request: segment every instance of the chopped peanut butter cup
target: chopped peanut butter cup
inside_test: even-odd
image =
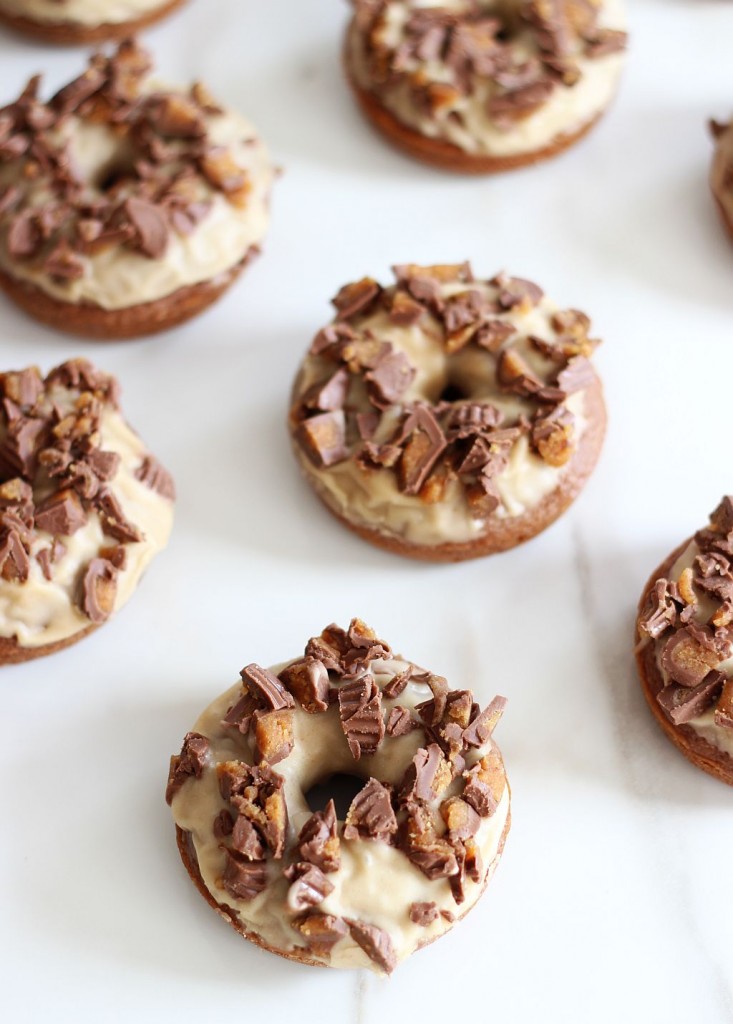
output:
[[[488,173],[522,166],[558,154],[586,134],[600,118],[615,95],[627,41],[623,0],[447,0],[435,5],[416,0],[351,0],[355,11],[347,33],[344,57],[347,76],[363,113],[386,138],[411,156],[444,169],[472,173]]]
[[[403,555],[437,561],[456,561],[501,551],[531,538],[555,520],[572,503],[596,464],[606,428],[602,389],[590,358],[598,342],[590,336],[590,319],[578,310],[559,310],[533,282],[500,274],[490,280],[476,280],[469,265],[395,266],[396,284],[383,288],[370,278],[343,287],[334,300],[336,319],[316,335],[294,383],[289,423],[294,452],[305,477],[331,512],[366,540]]]
[[[669,738],[695,766],[733,786],[733,497],[725,496],[711,515],[709,524],[675,550],[650,577],[640,600],[636,628],[636,656],[644,694],[657,720]]]
[[[36,367],[0,375],[0,664],[26,661],[70,645],[104,622],[128,600],[153,556],[165,546],[173,522],[174,481],[125,421],[120,410],[118,382],[80,358],[58,366],[43,378]]]
[[[241,680],[205,710],[171,762],[166,797],[172,808],[179,850],[187,871],[206,901],[250,941],[282,956],[308,964],[348,968],[365,967],[388,974],[411,953],[442,935],[478,901],[499,862],[510,823],[510,794],[501,756],[491,737],[507,702],[498,696],[483,711],[469,690],[451,690],[446,680],[397,655],[362,622],[355,618],[346,630],[333,625],[309,641],[303,657],[268,670],[252,664],[241,671]],[[273,715],[288,716],[287,743],[282,745],[280,732],[269,757],[258,733],[258,723]],[[334,780],[347,775],[353,785],[349,801],[339,811],[329,793],[341,799]],[[395,710],[411,719],[410,729],[389,729]],[[319,790],[320,806],[310,806]]]

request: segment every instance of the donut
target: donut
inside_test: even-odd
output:
[[[687,759],[703,771],[733,786],[733,497],[725,496],[711,515],[709,524],[673,551],[649,578],[640,600],[636,628],[636,657],[644,695],[659,725]]]
[[[15,30],[43,41],[60,44],[92,43],[125,37],[164,18],[182,5],[184,0],[0,0],[0,22]]]
[[[172,809],[180,855],[201,896],[242,935],[264,949],[307,964],[347,968],[367,967],[386,974],[414,951],[443,935],[478,902],[500,858],[510,823],[510,795],[501,755],[491,736],[507,702],[498,696],[482,710],[468,689],[451,690],[446,680],[399,656],[363,622],[354,618],[346,630],[332,624],[307,643],[304,656],[268,670],[251,663],[240,672],[241,680],[206,708],[171,762],[166,797]],[[322,798],[317,808],[308,804],[317,785]],[[335,784],[346,776],[352,785],[349,794]],[[343,810],[338,810],[330,791],[345,797]]]
[[[722,122],[710,121],[710,127],[715,143],[715,147],[710,176],[710,187],[724,226],[729,235],[733,240],[733,121],[727,124]]]
[[[432,266],[402,265],[393,268],[397,284],[384,288],[369,277],[343,287],[335,298],[336,318],[316,335],[295,379],[289,421],[293,449],[303,474],[327,508],[364,539],[398,554],[434,561],[457,561],[506,550],[538,534],[570,505],[593,470],[602,446],[606,418],[601,383],[589,359],[598,341],[589,337],[590,321],[582,311],[557,309],[533,282],[502,273],[487,281],[475,279],[469,264]]]
[[[57,92],[47,103],[38,99],[40,76],[32,78],[17,100],[0,111],[0,287],[30,315],[58,329],[100,339],[130,338],[153,333],[182,323],[208,306],[227,289],[259,248],[267,228],[273,169],[266,149],[244,118],[219,106],[200,82],[185,91],[164,87],[150,78],[151,63],[147,52],[128,39],[110,57],[97,52],[84,73]]]
[[[80,358],[62,363],[43,377],[37,367],[0,373],[0,664],[24,662],[70,646],[106,622],[131,596],[150,561],[167,543],[173,520],[174,486],[170,475],[126,422],[120,409],[118,382]]]
[[[491,173],[519,167],[556,155],[584,136],[603,114],[616,92],[627,41],[622,0],[442,0],[353,0],[354,14],[347,31],[344,60],[347,78],[363,113],[375,128],[393,144],[412,157],[446,170],[468,173]]]

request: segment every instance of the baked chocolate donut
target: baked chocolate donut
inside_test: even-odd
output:
[[[522,166],[558,154],[588,132],[602,115],[615,95],[627,40],[623,0],[441,0],[353,0],[354,15],[347,33],[345,55],[346,73],[363,113],[386,138],[411,156],[444,169],[472,173],[488,173]]]
[[[45,102],[39,99],[39,76],[32,78],[18,99],[0,111],[0,287],[30,315],[61,330],[102,339],[135,337],[173,327],[207,307],[231,284],[258,249],[267,229],[273,169],[267,151],[246,120],[219,106],[199,82],[186,91],[162,87],[151,78],[149,54],[129,40],[112,55],[94,54],[86,71]]]
[[[396,284],[384,289],[370,277],[343,287],[334,300],[337,312],[334,322],[318,333],[298,373],[293,391],[290,428],[294,451],[303,474],[330,511],[366,540],[399,554],[435,561],[456,561],[499,552],[531,538],[555,520],[575,498],[594,467],[602,445],[606,418],[601,385],[589,358],[598,342],[589,336],[590,320],[580,311],[558,309],[533,282],[500,274],[490,280],[475,280],[469,264],[426,267],[407,265],[395,267]]]
[[[510,822],[510,796],[501,756],[491,737],[506,702],[498,696],[482,711],[468,689],[451,690],[446,680],[397,655],[364,624],[355,618],[346,631],[333,625],[308,642],[304,656],[268,671],[252,663],[241,671],[241,680],[205,710],[171,762],[167,791],[183,862],[202,896],[240,933],[265,949],[304,963],[337,967],[368,967],[386,974],[411,953],[442,935],[474,906],[484,890],[501,855]],[[338,819],[333,800],[313,811],[306,798],[313,786],[337,774],[357,777],[357,789],[343,821]]]
[[[638,606],[636,654],[643,692],[654,715],[668,737],[695,766],[733,786],[733,497],[725,496],[711,515],[709,525],[677,548],[650,577]]]
[[[81,359],[65,362],[43,377],[36,367],[0,375],[0,664],[25,661],[69,646],[102,624],[130,598],[151,560],[166,545],[173,521],[174,486],[171,477],[126,422],[120,409],[118,382]]]
[[[715,147],[710,174],[710,184],[712,193],[722,220],[723,225],[729,235],[733,240],[733,121],[727,123],[711,121],[710,126],[715,142]]]
[[[94,43],[126,37],[164,18],[182,5],[185,0],[0,0],[0,21],[15,30],[43,41],[60,44]]]

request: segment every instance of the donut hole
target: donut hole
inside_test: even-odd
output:
[[[99,192],[110,193],[122,183],[137,179],[137,174],[133,157],[120,154],[101,167],[97,173],[93,185]]]
[[[459,383],[455,381],[449,381],[444,387],[439,396],[439,401],[452,403],[467,400],[470,396],[464,387]]]
[[[305,795],[306,802],[312,812],[323,810],[331,799],[333,799],[338,819],[344,821],[350,805],[357,794],[361,791],[365,784],[365,780],[357,776],[345,773],[335,773],[322,779],[308,789]]]

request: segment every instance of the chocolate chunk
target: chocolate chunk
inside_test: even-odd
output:
[[[333,946],[348,934],[348,927],[342,919],[333,915],[315,912],[311,912],[293,920],[291,924],[306,940],[309,948],[315,955],[325,958],[329,958]]]
[[[659,579],[655,583],[647,597],[644,607],[639,617],[638,624],[639,631],[655,641],[660,636],[669,628],[675,625],[679,609],[673,598],[669,581],[665,579]]]
[[[304,657],[288,666],[280,672],[279,678],[284,685],[296,698],[306,712],[313,714],[328,710],[328,700],[329,680],[328,673],[323,663],[312,657]]]
[[[398,468],[399,484],[401,490],[408,495],[417,495],[439,457],[445,449],[447,443],[441,427],[431,409],[424,405],[418,405],[408,416],[402,428],[400,440],[405,442]]]
[[[254,898],[267,887],[267,862],[253,862],[241,860],[230,849],[224,848],[226,862],[222,876],[222,885],[229,895],[238,900],[248,901]]]
[[[223,808],[215,817],[212,826],[212,831],[215,838],[222,839],[232,834],[234,824],[234,820],[230,812]]]
[[[438,725],[442,720],[446,709],[449,691],[447,680],[443,677],[432,673],[426,673],[426,678],[420,681],[428,684],[433,695],[432,699],[415,706],[421,717],[430,726]]]
[[[334,887],[316,865],[306,862],[300,862],[290,866],[283,871],[284,877],[291,883],[287,896],[288,907],[292,910],[298,912],[319,904],[333,891]]]
[[[513,348],[502,350],[497,361],[497,379],[503,390],[516,394],[524,398],[536,397],[543,387],[543,382],[534,374],[526,360]]]
[[[11,472],[18,472],[27,477],[32,476],[35,470],[37,461],[39,440],[43,437],[46,425],[44,420],[37,418],[30,418],[18,413],[8,424],[5,436],[0,444],[0,461],[8,464]],[[6,398],[4,407],[8,408],[8,402]]]
[[[267,712],[255,711],[254,716],[254,729],[255,737],[254,756],[257,761],[266,761],[270,764],[275,764],[288,757],[294,746],[293,711],[290,707]]]
[[[283,791],[284,779],[265,762],[255,767],[242,762],[234,761],[217,764],[217,774],[220,793],[239,814],[243,815],[255,825],[276,860],[284,855],[288,820],[286,803]]]
[[[106,77],[99,68],[91,66],[84,73],[60,89],[52,98],[49,103],[49,107],[53,108],[60,116],[65,116],[76,111],[83,103],[100,90],[105,83]]]
[[[727,678],[724,683],[715,709],[714,718],[715,724],[722,728],[733,729],[733,680]]]
[[[83,592],[81,602],[81,610],[90,620],[93,624],[98,625],[107,620],[113,611],[117,590],[117,570],[109,561],[103,558],[94,558],[89,562],[84,574],[82,584]]]
[[[169,774],[166,792],[166,800],[169,805],[173,797],[188,778],[201,778],[207,759],[209,748],[209,740],[200,733],[190,732],[185,735],[180,754],[171,757]]]
[[[232,204],[242,207],[246,202],[249,191],[249,183],[246,170],[239,165],[229,151],[221,147],[209,147],[199,159],[199,166],[206,180],[217,189],[223,192]]]
[[[579,355],[570,359],[565,367],[557,376],[557,386],[564,392],[569,395],[587,388],[597,379],[591,363],[585,356]]]
[[[480,817],[474,808],[466,801],[455,795],[441,804],[440,811],[447,828],[450,840],[464,840],[475,835],[480,825]]]
[[[710,523],[712,528],[718,532],[727,535],[733,532],[733,497],[729,496],[724,496],[719,504],[710,515]]]
[[[391,658],[392,652],[390,646],[384,641],[378,638],[374,630],[369,627],[360,619],[353,618],[345,635],[349,645],[343,654],[341,660],[343,674],[347,677],[360,671],[373,661]]]
[[[308,642],[305,652],[306,657],[311,657],[323,663],[326,669],[342,675],[344,670],[342,660],[345,654],[351,649],[352,645],[348,638],[346,631],[334,624],[331,624],[323,630],[320,636],[311,638]]]
[[[477,748],[486,744],[490,738],[498,722],[502,716],[507,702],[506,698],[497,695],[491,702],[471,723],[464,731],[463,738],[466,745]]]
[[[395,738],[405,735],[418,728],[419,724],[411,715],[407,708],[400,706],[395,706],[390,709],[386,724],[386,731],[387,735]]]
[[[535,283],[521,278],[512,278],[503,273],[496,276],[490,283],[494,285],[499,289],[498,302],[503,309],[511,309],[526,302],[530,307],[536,306],[542,299],[545,293]]]
[[[181,95],[173,94],[151,97],[148,106],[148,112],[156,131],[165,137],[186,138],[202,138],[206,133],[206,127],[197,105]]]
[[[262,704],[271,710],[278,710],[295,707],[295,703],[293,698],[276,676],[268,670],[256,664],[252,663],[241,670],[240,675],[248,692]]]
[[[376,281],[369,277],[365,277],[359,281],[343,286],[332,301],[337,311],[339,320],[350,320],[358,314],[364,315],[371,310],[381,295],[382,289]]]
[[[373,962],[383,971],[389,975],[397,964],[397,959],[391,939],[387,932],[382,929],[359,920],[346,919],[351,936]]]
[[[326,873],[337,871],[340,866],[340,842],[334,802],[330,800],[324,810],[315,812],[307,819],[299,834],[297,847],[299,858],[314,864]]]
[[[252,861],[263,861],[266,856],[266,847],[259,833],[250,819],[241,813],[233,823],[231,831],[231,848],[247,860]],[[225,809],[222,814],[229,814]]]
[[[134,473],[135,477],[158,494],[172,501],[176,496],[173,478],[157,459],[150,455],[146,455]],[[96,455],[111,455],[115,453],[107,453],[97,452]],[[109,477],[98,473],[102,479],[109,479]],[[96,471],[96,466],[92,463]]]
[[[370,399],[377,408],[384,409],[397,402],[408,388],[416,376],[417,371],[408,358],[403,352],[392,351],[378,361],[375,367],[367,372],[364,377]]]
[[[440,917],[436,903],[432,902],[415,902],[410,905],[409,912],[409,917],[412,922],[423,927],[427,927],[434,923]]]
[[[726,679],[719,671],[710,671],[700,682],[693,686],[679,685],[673,683],[666,686],[657,694],[657,700],[667,716],[673,724],[680,725],[685,724],[698,717],[713,706],[721,692]]]
[[[350,379],[348,371],[342,366],[326,380],[316,384],[306,392],[303,398],[303,403],[309,408],[317,409],[324,412],[342,410],[347,397]]]
[[[36,220],[35,215],[32,211],[23,211],[10,219],[6,242],[9,255],[15,259],[29,258],[35,255],[41,247],[42,241],[42,236]]]
[[[30,569],[30,561],[27,549],[23,542],[20,534],[17,530],[4,528],[0,534],[0,571],[4,579],[11,581],[25,582],[28,578]]]
[[[354,760],[359,760],[361,756],[375,754],[384,736],[384,722],[382,716],[382,693],[371,674],[365,675],[339,688],[338,692],[339,710],[342,727]]]
[[[47,274],[60,281],[68,281],[77,280],[84,276],[85,270],[85,264],[72,249],[66,241],[62,239],[52,250],[43,262],[43,268]]]
[[[455,851],[448,841],[437,836],[429,812],[425,809],[415,805],[410,805],[405,821],[401,827],[398,839],[400,847],[405,853],[410,861],[429,879],[447,878],[458,873],[459,867]]]
[[[37,529],[44,530],[55,535],[70,536],[87,523],[87,516],[81,501],[73,490],[65,488],[52,494],[37,507],[35,515],[35,524]]]
[[[308,458],[319,468],[327,468],[347,459],[349,452],[345,442],[346,434],[345,416],[342,410],[335,410],[310,417],[302,422],[297,429],[296,437]]]
[[[410,326],[416,323],[425,311],[425,307],[414,299],[406,292],[399,289],[394,292],[389,315],[392,322],[400,326]]]
[[[699,635],[694,633],[690,625],[678,630],[667,640],[661,653],[661,666],[671,680],[685,687],[697,687],[723,659],[718,652],[706,646]]]
[[[494,319],[483,323],[474,336],[474,342],[494,354],[498,353],[504,344],[512,335],[516,333],[516,328],[511,324],[505,321]]]
[[[389,699],[397,698],[405,689],[414,671],[414,665],[408,664],[407,668],[401,672],[393,676],[391,680],[383,688],[383,696]]]
[[[500,754],[493,748],[489,753],[464,774],[466,781],[462,796],[465,801],[470,804],[480,817],[490,817],[494,812],[503,794],[506,784],[503,764]]]
[[[118,470],[121,461],[118,453],[111,451],[105,451],[101,449],[95,449],[86,455],[85,460],[95,475],[100,481],[107,482],[114,478]],[[137,476],[140,470],[137,470],[135,475]]]
[[[360,438],[365,441],[370,440],[374,435],[379,424],[379,413],[373,411],[366,413],[357,413],[355,418]]]
[[[628,34],[623,31],[614,30],[607,28],[598,28],[587,39],[585,49],[585,57],[592,59],[597,59],[615,53],[621,52],[626,49],[628,41]]]
[[[345,840],[354,840],[363,838],[388,841],[397,830],[397,821],[392,807],[390,790],[376,779],[371,778],[353,800],[347,813],[343,835]]]
[[[533,423],[530,434],[531,443],[543,460],[549,465],[557,467],[565,465],[572,456],[575,450],[574,439],[574,429],[575,419],[571,412],[562,405],[558,405],[549,413],[536,419]]]
[[[245,692],[235,704],[229,708],[223,721],[224,725],[235,726],[244,736],[248,733],[256,710],[258,710],[259,704],[258,700],[249,692]]]
[[[139,529],[127,520],[118,500],[111,491],[105,490],[99,494],[95,502],[104,532],[122,542],[138,542],[143,540],[143,535]]]
[[[39,369],[34,366],[21,371],[10,372],[3,374],[0,378],[3,394],[24,411],[30,411],[37,403],[43,392],[43,381]]]
[[[428,747],[418,749],[411,762],[406,769],[399,787],[399,800],[404,803],[416,800],[431,802],[443,793],[452,780],[451,768],[437,743],[431,743]]]
[[[165,216],[161,209],[154,204],[143,199],[135,197],[128,197],[123,205],[124,212],[135,230],[135,244],[141,253],[151,259],[160,259],[164,254],[168,246],[169,232],[167,221]]]

